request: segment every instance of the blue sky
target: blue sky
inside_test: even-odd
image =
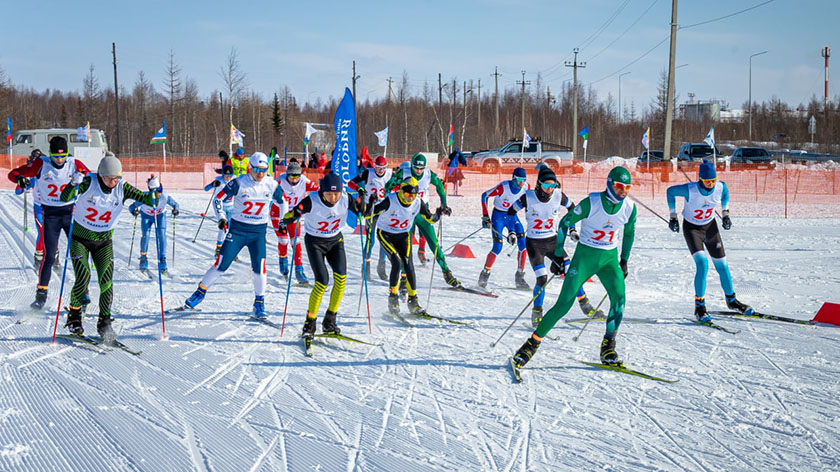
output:
[[[169,1],[121,2],[91,0],[72,8],[65,2],[21,2],[11,20],[4,22],[6,48],[0,50],[0,65],[15,85],[42,89],[79,90],[90,63],[94,65],[101,86],[112,86],[111,42],[117,42],[120,83],[130,90],[141,69],[160,91],[170,48],[185,76],[197,81],[202,97],[224,87],[218,72],[231,48],[236,46],[249,87],[267,97],[286,84],[300,101],[339,96],[350,83],[352,61],[356,59],[358,99],[385,97],[388,76],[398,80],[405,69],[415,93],[422,91],[424,80],[436,85],[438,71],[445,80],[481,80],[483,96],[492,92],[494,66],[502,73],[500,88],[513,87],[523,71],[533,84],[538,71],[555,92],[571,77],[571,69],[562,66],[576,46],[581,49],[579,59],[588,63],[578,74],[582,85],[592,84],[601,98],[618,95],[618,71],[668,36],[671,0],[515,1],[511,0],[303,2],[271,1],[237,2],[183,2]],[[741,15],[678,31],[678,61],[677,90],[681,103],[693,92],[696,100],[724,99],[735,109],[748,99],[748,55],[766,50],[770,52],[753,59],[753,101],[762,101],[774,95],[792,104],[806,102],[813,94],[822,97],[824,72],[820,49],[833,44],[840,59],[840,35],[836,28],[840,3],[832,0],[777,0]],[[654,96],[659,75],[667,63],[668,41],[622,72],[622,102],[645,108]],[[678,24],[693,25],[759,4],[767,0],[681,0]],[[838,85],[830,85],[830,98],[840,94]]]

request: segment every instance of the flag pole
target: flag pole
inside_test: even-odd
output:
[[[163,141],[162,146],[163,144],[163,172],[161,176],[161,184],[163,180],[163,176],[166,172],[166,141]]]

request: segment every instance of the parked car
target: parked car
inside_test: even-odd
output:
[[[534,168],[540,163],[545,163],[556,172],[565,167],[571,167],[573,163],[573,154],[570,147],[535,140],[530,142],[526,149],[522,150],[522,141],[512,140],[501,148],[493,150],[477,152],[472,157],[473,164],[481,168],[484,172],[491,173],[497,172],[504,167],[519,167]]]
[[[743,147],[735,149],[731,157],[731,163],[743,163],[766,164],[773,162],[773,160],[770,156],[767,150],[757,147]]]
[[[105,132],[98,129],[90,129],[90,142],[78,140],[77,130],[73,128],[52,128],[50,129],[40,129],[20,130],[16,132],[12,142],[12,154],[29,155],[35,149],[39,149],[46,155],[49,151],[49,140],[56,136],[61,136],[65,138],[68,144],[70,154],[80,160],[91,169],[96,169],[101,158],[109,151],[106,138]]]
[[[713,150],[711,146],[705,143],[683,143],[680,148],[677,158],[679,160],[700,162],[705,159],[710,159],[715,155],[721,158],[721,154],[717,149]]]
[[[664,152],[660,150],[643,150],[638,158],[640,162],[648,160],[648,153],[650,154],[649,159],[651,162],[658,161],[664,161]]]

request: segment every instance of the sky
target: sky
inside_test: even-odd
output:
[[[281,1],[221,2],[152,1],[120,2],[89,0],[83,8],[73,8],[64,2],[29,2],[4,25],[6,47],[0,50],[0,65],[14,85],[36,89],[80,90],[91,63],[102,87],[113,88],[111,43],[116,41],[120,86],[131,90],[140,70],[162,91],[165,66],[171,50],[185,77],[195,80],[203,97],[225,87],[218,71],[234,47],[250,88],[267,98],[286,85],[301,103],[340,97],[345,86],[351,86],[352,62],[356,61],[358,100],[385,98],[388,77],[398,80],[406,71],[413,94],[420,94],[426,81],[435,87],[439,72],[445,81],[481,81],[481,95],[491,96],[494,70],[498,66],[500,89],[514,88],[525,70],[525,80],[535,84],[538,75],[556,93],[572,75],[572,69],[564,66],[576,46],[586,67],[579,69],[579,84],[593,87],[602,100],[608,93],[618,100],[620,79],[622,105],[633,102],[637,110],[648,106],[654,97],[660,74],[667,66],[671,0],[522,0],[295,2]],[[840,2],[832,0],[774,0],[762,6],[768,0],[681,0],[678,12],[676,91],[681,104],[693,92],[695,100],[720,99],[739,109],[749,98],[749,55],[768,51],[752,60],[752,100],[759,102],[775,96],[795,106],[823,93],[824,65],[820,52],[824,45],[840,47],[835,21],[840,17]],[[742,14],[701,25],[691,26],[758,5],[762,5]],[[829,97],[835,99],[840,89],[830,84]],[[51,12],[34,23],[25,17]]]

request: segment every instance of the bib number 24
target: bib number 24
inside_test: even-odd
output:
[[[104,222],[106,225],[110,222],[112,215],[111,211],[107,211],[101,214],[94,208],[87,208],[87,214],[83,217],[87,220],[94,223],[99,222]]]

